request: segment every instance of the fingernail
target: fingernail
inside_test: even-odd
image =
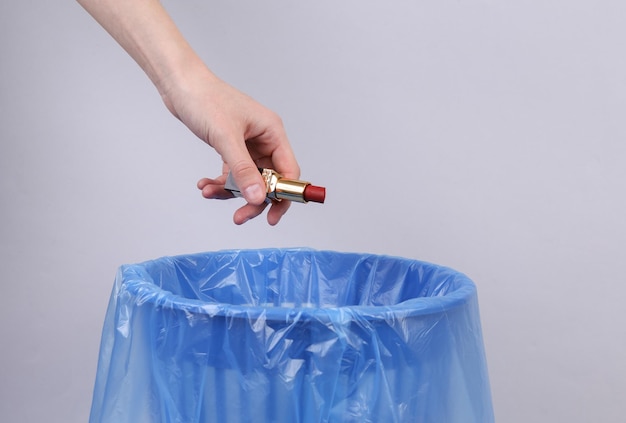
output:
[[[245,198],[249,203],[258,204],[265,200],[265,194],[261,186],[257,184],[245,188],[243,193]]]

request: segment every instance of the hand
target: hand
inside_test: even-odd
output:
[[[300,175],[300,170],[288,140],[281,120],[277,115],[244,94],[215,77],[204,65],[198,64],[195,69],[186,69],[185,73],[176,77],[176,83],[162,91],[164,101],[170,111],[184,123],[189,129],[215,149],[222,157],[224,164],[221,175],[213,179],[203,178],[197,184],[205,198],[214,199],[226,199],[234,196],[223,188],[227,176],[230,170],[247,203],[235,212],[233,219],[236,224],[242,224],[262,213],[267,205],[265,201],[265,184],[258,170],[259,167],[273,168],[287,178],[298,179]],[[268,224],[276,225],[290,206],[290,201],[272,202],[267,218]]]
[[[104,27],[137,62],[157,87],[168,109],[199,137],[213,147],[222,157],[224,164],[221,175],[214,179],[204,178],[197,183],[205,198],[228,198],[232,196],[223,188],[226,176],[230,169],[236,182],[248,203],[234,213],[234,223],[241,224],[261,214],[265,207],[265,185],[256,167],[271,167],[287,177],[295,179],[299,178],[299,168],[286,136],[284,128],[278,116],[247,96],[226,84],[213,75],[191,48],[158,0],[131,1],[127,0],[77,0]],[[275,225],[289,208],[289,201],[272,204],[267,217],[270,224]]]

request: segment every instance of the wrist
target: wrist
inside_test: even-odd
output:
[[[195,53],[191,51],[187,57],[180,57],[177,59],[170,58],[170,64],[162,69],[167,69],[153,81],[165,105],[172,114],[180,119],[179,107],[187,101],[197,95],[199,90],[208,83],[217,83],[219,80],[209,69]]]

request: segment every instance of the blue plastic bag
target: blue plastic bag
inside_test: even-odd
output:
[[[379,423],[426,422],[492,423],[493,415],[475,286],[467,277],[448,268],[404,258],[299,249],[269,249],[216,252],[166,258],[120,267],[105,320],[90,422],[312,423],[367,422]]]

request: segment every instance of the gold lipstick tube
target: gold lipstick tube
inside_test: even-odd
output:
[[[316,202],[323,203],[325,199],[325,188],[311,185],[309,182],[284,178],[281,174],[272,169],[259,169],[266,185],[266,193],[267,201],[277,201],[286,200],[304,203],[311,201]],[[225,184],[225,189],[233,193],[235,196],[242,197],[241,192],[235,183],[231,173],[230,173]]]

